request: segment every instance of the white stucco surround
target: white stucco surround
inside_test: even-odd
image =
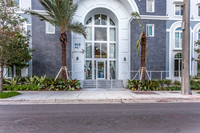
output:
[[[196,49],[199,47],[195,45],[195,42],[199,40],[198,36],[198,32],[200,29],[200,23],[198,23],[194,26],[193,31],[193,40],[194,40],[192,44],[193,44],[193,48]],[[198,54],[194,51],[192,54],[192,68],[193,72],[192,70],[192,76],[198,75],[197,74],[197,70],[198,66],[197,65],[197,61],[194,61],[198,58]]]
[[[170,28],[169,31],[170,31],[169,34],[170,32],[169,39],[169,78],[175,80],[181,80],[181,78],[179,77],[174,77],[174,59],[176,54],[178,53],[182,53],[182,48],[177,49],[176,47],[175,49],[175,30],[180,27],[181,27],[182,23],[182,21],[178,21],[174,23],[173,23]],[[190,34],[190,57],[191,59],[194,58],[194,49],[193,51],[194,47],[194,37],[192,28],[190,28],[191,33]],[[195,75],[192,73],[196,73],[197,70],[194,64],[195,64],[195,62],[193,59],[190,63],[190,72],[193,77]]]
[[[123,80],[127,80],[130,76],[130,28],[131,12],[139,11],[134,0],[78,0],[74,1],[78,3],[78,9],[74,17],[74,21],[77,21],[83,23],[84,25],[88,18],[97,13],[101,14],[102,13],[111,17],[116,21],[118,26],[117,29],[118,35],[117,33],[118,38],[117,43],[118,47],[117,54],[118,55],[117,62],[117,71],[118,69],[117,75],[118,79]],[[75,34],[72,33],[72,68],[73,78],[80,79],[78,80],[83,80],[85,79],[84,75],[85,53],[83,52],[85,49],[85,40],[82,36]],[[77,49],[79,50],[74,49],[74,44],[76,43],[80,43],[81,45],[80,49]],[[126,61],[124,61],[124,58],[126,58]],[[97,10],[100,9],[102,10]]]

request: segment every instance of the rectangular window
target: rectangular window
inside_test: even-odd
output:
[[[112,79],[116,79],[116,61],[110,61],[110,78]]]
[[[198,6],[198,15],[200,18],[200,6]]]
[[[55,26],[48,22],[46,22],[46,34],[55,34]]]
[[[92,43],[86,43],[86,58],[92,58]]]
[[[21,0],[15,0],[15,2],[19,7],[19,1]]]
[[[6,68],[8,69],[8,77],[12,77],[12,68],[10,67]]]
[[[16,71],[14,72],[16,72],[16,76],[19,77],[23,76],[22,75],[22,70],[18,67],[16,67]]]
[[[110,28],[110,41],[116,41],[116,29],[114,28]]]
[[[91,41],[92,41],[92,28],[91,27],[87,27],[86,30],[87,36],[86,40]]]
[[[115,59],[116,57],[116,44],[114,43],[110,43],[110,59]]]
[[[155,6],[154,0],[147,0],[146,2],[147,6],[146,9],[147,7],[147,12],[154,12],[155,11],[154,7],[155,9],[154,4]]]
[[[154,37],[154,24],[147,24],[146,29],[147,27],[146,31],[147,30],[146,32],[148,37]]]
[[[183,14],[183,5],[175,5],[175,15],[182,16]]]
[[[95,58],[107,58],[107,43],[95,43],[94,50],[95,54],[94,52]]]
[[[107,41],[107,28],[101,28],[97,27],[96,29],[95,27],[95,41]]]
[[[86,61],[86,79],[92,79],[92,61]]]
[[[180,32],[175,32],[175,48],[182,48],[182,38],[183,34]]]

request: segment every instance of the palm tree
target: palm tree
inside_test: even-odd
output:
[[[139,60],[140,48],[140,44],[141,46],[141,66],[139,70],[139,71],[141,74],[140,80],[143,81],[145,81],[146,80],[145,75],[147,71],[145,66],[146,64],[146,55],[147,49],[146,51],[147,45],[147,40],[145,32],[144,32],[142,20],[138,12],[133,12],[132,15],[135,19],[136,18],[137,21],[141,30],[141,33],[138,39],[136,45],[137,53],[137,57]],[[139,17],[139,21],[138,19]]]
[[[60,42],[62,49],[62,66],[57,76],[58,77],[61,71],[61,76],[63,80],[66,80],[68,78],[69,78],[68,72],[66,64],[66,45],[68,41],[67,38],[68,34],[67,36],[68,31],[73,31],[71,32],[77,33],[83,35],[86,39],[86,35],[85,28],[82,23],[76,22],[72,22],[73,18],[78,6],[72,2],[74,1],[72,0],[39,0],[39,1],[44,8],[46,12],[46,14],[44,15],[32,10],[33,11],[26,11],[32,15],[35,15],[39,17],[41,21],[46,21],[59,28],[60,32]]]

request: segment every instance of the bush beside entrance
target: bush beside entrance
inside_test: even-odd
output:
[[[129,79],[128,84],[126,88],[134,91],[180,91],[181,89],[181,85],[180,81],[176,81],[160,79],[161,80],[146,80],[145,82],[141,82],[138,80],[130,80]],[[193,79],[190,81],[191,89],[194,90],[200,90],[200,80],[198,79],[199,80],[195,79]]]
[[[66,80],[64,81],[60,79],[57,79],[55,82],[53,78],[46,78],[46,76],[40,76],[42,77],[34,76],[33,77],[25,78],[16,78],[8,79],[4,80],[4,84],[3,89],[6,91],[76,91],[81,89],[80,82],[81,81],[74,79],[76,80]]]

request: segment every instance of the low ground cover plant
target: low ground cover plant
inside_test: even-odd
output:
[[[177,91],[181,90],[181,82],[176,80],[174,81],[166,79],[165,80],[163,79],[160,79],[156,80],[146,80],[145,82],[141,82],[138,80],[129,80],[128,83],[127,87],[125,88],[130,89],[134,91]],[[194,90],[200,90],[200,78],[196,79],[192,78],[190,82],[191,89]]]
[[[57,79],[56,81],[52,78],[48,78],[45,76],[40,76],[42,77],[36,76],[32,76],[34,77],[18,78],[13,78],[4,80],[4,90],[9,91],[62,91],[74,91],[79,90],[81,89],[80,82],[81,81],[74,79],[76,80],[65,80]]]
[[[3,92],[1,93],[0,94],[0,99],[4,99],[15,96],[22,94],[18,92]]]

